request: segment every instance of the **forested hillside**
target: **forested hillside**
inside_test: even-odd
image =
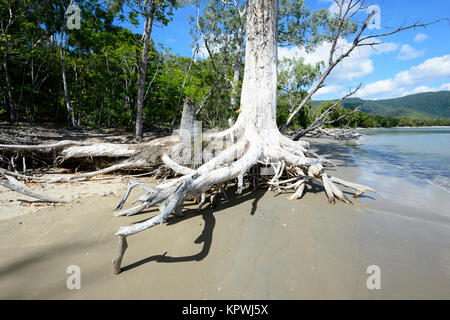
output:
[[[424,118],[450,118],[450,91],[441,91],[439,92],[430,92],[415,94],[397,98],[377,100],[365,100],[358,98],[349,98],[345,100],[342,103],[345,107],[365,105],[360,109],[367,113],[375,115],[403,117]],[[314,104],[319,105],[322,101],[315,101]]]

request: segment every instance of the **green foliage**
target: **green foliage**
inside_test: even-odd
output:
[[[277,111],[277,123],[280,125],[284,124],[289,116],[292,110],[296,108],[307,94],[307,91],[320,75],[320,70],[323,65],[322,61],[314,66],[313,65],[305,64],[303,59],[285,58],[279,62],[278,69],[278,85],[279,91]],[[293,120],[292,125],[293,128],[308,126],[312,121],[310,111],[311,107],[308,103],[300,111]]]
[[[136,116],[138,68],[142,49],[142,36],[116,25],[116,21],[138,22],[138,16],[147,14],[149,1],[146,8],[139,7],[140,0],[117,0],[106,2],[95,0],[78,1],[81,11],[81,30],[66,30],[64,17],[65,9],[70,1],[24,0],[0,0],[0,63],[0,120],[10,120],[9,89],[20,119],[32,123],[48,122],[65,124],[67,118],[62,81],[60,55],[61,37],[68,40],[67,48],[63,46],[68,87],[76,118],[81,120],[81,124],[93,127],[125,127],[132,130]],[[173,118],[181,113],[179,102],[183,102],[185,96],[189,96],[198,106],[205,105],[199,115],[205,126],[216,127],[226,127],[229,118],[237,118],[236,112],[230,108],[231,85],[239,38],[225,36],[238,33],[245,23],[232,6],[223,4],[221,0],[211,0],[204,5],[204,15],[200,20],[203,32],[210,34],[209,40],[213,49],[212,57],[193,61],[188,57],[177,56],[161,46],[151,43],[146,81],[146,92],[143,111],[145,126],[169,126]],[[379,116],[358,112],[336,124],[367,127],[381,126],[434,125],[448,124],[449,110],[450,92],[438,92],[394,99],[372,101],[362,110],[379,114]],[[280,36],[282,41],[310,48],[327,39],[326,30],[333,32],[333,19],[324,12],[309,12],[303,1],[280,1]],[[280,61],[277,121],[280,125],[285,122],[292,108],[296,107],[320,73],[321,64],[313,66],[305,64],[303,60],[285,59]],[[161,1],[157,3],[156,19],[159,24],[166,24],[171,20],[173,11],[180,5],[180,1]],[[306,104],[292,122],[293,127],[307,127],[313,121],[317,111],[311,104]],[[345,108],[363,103],[362,100],[348,99],[342,104]],[[8,67],[11,86],[7,87],[4,62]],[[190,64],[191,70],[183,92],[181,88]],[[337,117],[346,110],[340,107],[330,117]],[[352,25],[344,27],[347,33],[352,31]],[[12,23],[8,25],[11,7]],[[191,18],[194,29],[197,19]],[[197,41],[203,41],[194,31]],[[240,0],[241,10],[244,1]],[[126,3],[129,10],[123,9]]]
[[[389,116],[385,116],[369,114],[363,111],[358,111],[348,116],[343,118],[336,122],[332,123],[329,127],[348,127],[352,128],[359,127],[369,128],[380,127],[401,127],[410,126],[414,127],[421,126],[446,126],[450,125],[450,119],[434,118],[419,118],[404,116],[399,117]],[[354,110],[355,106],[344,107],[344,105],[339,104],[329,116],[327,120],[335,120],[344,115]],[[313,117],[324,112],[329,107],[336,102],[331,101],[326,101],[313,108]]]

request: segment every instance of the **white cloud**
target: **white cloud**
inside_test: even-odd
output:
[[[441,57],[437,57],[428,59],[424,62],[405,71],[399,72],[395,77],[395,82],[402,86],[411,86],[420,84],[426,82],[430,82],[444,79],[450,77],[450,54]]]
[[[339,85],[327,85],[329,86],[325,86],[317,90],[315,94],[314,95],[315,98],[332,93],[336,93],[337,92],[343,87]]]
[[[419,33],[415,36],[414,41],[414,42],[418,43],[422,42],[427,39],[428,39],[428,36],[424,33]]]
[[[394,78],[385,79],[368,84],[358,91],[356,95],[363,98],[372,99],[378,99],[394,97],[418,92],[433,91],[434,89],[426,86],[426,83],[429,83],[446,79],[450,79],[450,54],[429,59],[422,63],[407,70],[397,73]],[[438,90],[450,90],[450,82],[435,89]],[[416,86],[419,86],[413,89],[409,89]]]
[[[423,56],[424,52],[423,50],[417,50],[407,44],[404,44],[400,49],[399,56],[398,54],[398,59],[403,60],[407,60],[417,58]]]
[[[197,57],[200,59],[205,59],[209,57],[209,54],[204,43],[200,45],[199,44],[198,54],[197,52]],[[192,53],[194,53],[195,47],[192,49]]]
[[[424,92],[437,91],[436,88],[431,88],[427,86],[423,86],[425,85],[417,87],[412,90],[413,93],[420,93]]]
[[[391,79],[385,79],[387,80],[382,80],[366,85],[355,94],[355,96],[368,99],[379,99],[403,95],[405,91],[402,87],[396,87],[394,81]]]
[[[450,83],[447,83],[440,86],[441,91],[442,90],[445,90],[450,91]]]
[[[384,53],[392,52],[397,50],[399,46],[398,44],[390,42],[383,42],[373,47],[373,49],[377,54]]]
[[[414,88],[411,93],[417,93],[428,92],[432,92],[441,91],[450,90],[450,83],[442,84],[442,85],[438,87],[429,87],[424,85]]]
[[[398,45],[394,43],[381,43],[373,48],[369,46],[358,47],[347,57],[342,60],[333,70],[326,80],[326,87],[322,88],[316,95],[325,94],[327,86],[342,86],[342,83],[347,83],[351,81],[368,75],[374,72],[374,65],[371,56],[394,51],[398,49]],[[278,58],[303,58],[305,63],[311,64],[315,64],[322,61],[328,66],[328,60],[331,43],[327,42],[319,46],[312,53],[306,53],[304,49],[300,49],[296,47],[282,47],[278,48]],[[352,45],[344,39],[339,39],[335,55],[338,56],[349,48]]]

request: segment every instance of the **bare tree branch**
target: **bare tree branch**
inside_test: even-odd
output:
[[[328,117],[342,101],[351,96],[359,90],[363,83],[360,83],[357,88],[351,91],[343,97],[337,102],[332,105],[328,108],[321,114],[317,116],[312,124],[306,128],[297,133],[293,139],[294,140],[298,140],[307,133],[321,127],[325,124],[330,124],[338,121],[358,111],[361,106],[357,108],[351,112],[344,115],[335,120],[326,122],[326,120]]]
[[[376,34],[362,37],[363,33],[376,13],[376,11],[372,11],[368,16],[357,32],[352,42],[352,45],[336,59],[333,60],[338,40],[342,32],[342,25],[344,21],[350,19],[347,15],[357,4],[361,4],[360,6],[351,16],[363,8],[363,2],[358,1],[354,3],[350,0],[344,14],[342,9],[346,0],[335,0],[339,7],[338,27],[333,39],[329,55],[329,62],[328,66],[316,84],[308,93],[305,97],[289,116],[285,124],[279,129],[283,133],[298,113],[316,92],[323,86],[324,82],[336,65],[340,63],[342,60],[350,55],[356,47],[373,46],[383,43],[381,42],[376,42],[364,43],[365,40],[388,36],[411,28],[424,27],[447,19],[441,19],[428,23],[419,23],[417,22],[412,25],[404,27],[400,27],[390,32]]]

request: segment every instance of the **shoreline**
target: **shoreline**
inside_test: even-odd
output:
[[[47,207],[24,206],[17,200],[9,202],[7,192],[2,192],[0,214],[30,210],[29,214],[21,215],[0,220],[0,298],[5,299],[425,299],[450,299],[450,249],[449,224],[432,216],[425,219],[412,209],[418,205],[400,193],[393,195],[400,198],[395,202],[381,189],[352,200],[354,205],[329,205],[320,186],[307,190],[303,198],[293,201],[288,200],[290,192],[278,194],[259,190],[238,196],[231,190],[226,191],[230,200],[221,202],[215,210],[207,206],[199,213],[195,212],[196,205],[185,205],[186,218],[172,218],[161,227],[158,226],[129,238],[129,248],[123,260],[124,271],[119,275],[113,275],[111,261],[118,241],[113,235],[120,226],[147,219],[156,211],[152,208],[139,215],[128,217],[113,217],[111,211],[126,188],[126,180],[107,179],[89,182],[95,195],[83,195],[88,185],[73,183],[70,188],[58,184],[53,191],[57,193],[69,190],[73,196],[82,196],[72,203]],[[306,140],[324,156],[337,163],[338,168],[330,168],[330,174],[360,183],[379,183],[380,178],[366,173],[345,142],[325,138]],[[367,275],[366,268],[371,265],[378,265],[382,271],[381,290],[369,290],[366,285]],[[81,270],[81,290],[66,289],[67,269],[69,265],[79,265]],[[419,187],[408,184],[408,180],[391,177],[385,184],[398,183],[412,191]],[[131,200],[137,198],[142,192],[132,192]],[[432,212],[442,204],[433,204]],[[144,182],[152,183],[151,179],[139,179]]]
[[[450,128],[450,126],[397,126],[393,127],[371,127],[367,128],[361,127],[354,128],[358,130],[367,129],[398,129],[405,128],[409,129],[430,128]]]

